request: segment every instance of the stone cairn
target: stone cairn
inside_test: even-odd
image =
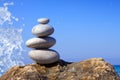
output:
[[[39,24],[33,27],[32,31],[32,35],[33,34],[38,37],[36,38],[29,39],[26,43],[26,46],[30,48],[32,48],[34,49],[30,51],[29,54],[30,58],[32,58],[36,63],[43,64],[50,64],[55,62],[59,60],[59,54],[54,50],[48,48],[52,47],[54,44],[55,46],[56,40],[52,37],[49,36],[54,32],[54,28],[52,26],[48,25],[49,21],[49,19],[47,18],[40,18],[42,19],[38,19]]]

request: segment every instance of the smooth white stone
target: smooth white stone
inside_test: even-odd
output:
[[[46,25],[40,24],[35,26],[34,26],[32,30],[32,33],[37,36],[42,37],[48,36],[52,34],[54,32],[54,28],[52,26],[45,24]]]
[[[53,46],[56,42],[56,40],[54,38],[50,37],[47,37],[43,38],[34,38],[30,39],[26,42],[26,46],[32,48],[49,48]]]
[[[38,22],[42,24],[46,24],[50,21],[49,20],[48,18],[42,18],[38,19]]]
[[[42,64],[48,64],[53,63],[59,60],[59,55],[56,51],[49,49],[46,49],[42,50],[31,50],[29,53],[29,55],[31,58],[32,59],[37,63]]]

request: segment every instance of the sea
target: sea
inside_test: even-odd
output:
[[[114,68],[120,77],[120,65],[114,65]]]

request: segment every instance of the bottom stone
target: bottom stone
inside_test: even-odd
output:
[[[59,55],[55,50],[47,49],[44,49],[40,50],[32,50],[29,52],[29,56],[37,63],[42,64],[48,64],[53,63],[59,60]]]

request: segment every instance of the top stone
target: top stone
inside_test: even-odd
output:
[[[42,24],[46,24],[49,23],[49,19],[47,18],[41,18],[37,20],[38,22]]]

